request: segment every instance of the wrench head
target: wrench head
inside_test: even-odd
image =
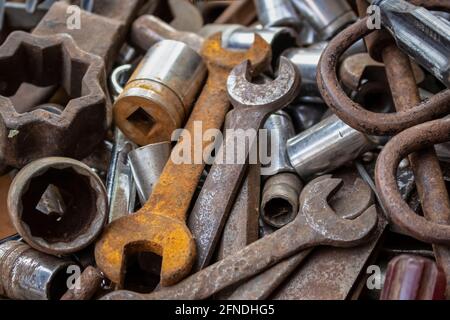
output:
[[[301,204],[301,210],[309,226],[324,237],[325,241],[324,244],[340,247],[348,247],[357,245],[366,241],[367,239],[375,229],[377,225],[377,214],[376,207],[373,205],[366,210],[358,217],[352,220],[344,219],[338,216],[328,204],[328,200],[338,189],[342,183],[342,179],[335,179],[330,176],[326,178],[321,177],[313,181],[306,186],[303,191],[300,198]]]
[[[218,67],[227,70],[227,72],[243,61],[250,60],[256,72],[260,72],[270,64],[272,54],[270,45],[261,37],[259,35],[255,35],[254,43],[249,49],[244,51],[227,49],[222,47],[222,33],[217,33],[206,39],[201,50],[201,54],[205,61],[209,70],[213,67]]]
[[[269,112],[276,112],[281,106],[285,106],[291,102],[298,94],[300,86],[300,77],[296,67],[285,57],[281,57],[279,65],[278,75],[276,79],[270,82],[266,82],[262,84],[256,84],[251,82],[254,71],[251,61],[246,60],[234,68],[229,75],[227,83],[227,89],[229,98],[235,109],[242,108],[255,108]]]
[[[156,214],[143,214],[139,212],[131,216],[127,216],[119,219],[110,224],[105,230],[103,235],[96,245],[95,252],[95,257],[97,265],[111,281],[123,288],[127,264],[126,257],[139,252],[152,252],[162,257],[162,263],[160,275],[161,286],[169,286],[175,284],[183,278],[190,272],[196,253],[196,246],[192,236],[188,228],[181,222],[172,218]]]

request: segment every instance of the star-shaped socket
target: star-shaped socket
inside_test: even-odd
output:
[[[0,163],[20,168],[32,161],[40,158],[52,156],[64,156],[79,159],[87,157],[102,140],[111,121],[111,105],[107,94],[104,64],[102,59],[79,49],[70,35],[38,36],[17,30],[11,34],[0,48]],[[27,110],[18,110],[14,104],[12,97],[28,93],[33,97],[33,92],[19,89],[25,84],[45,88],[54,88],[54,93],[63,93],[64,99],[60,99],[58,109],[48,103],[40,106],[41,102],[29,105]]]

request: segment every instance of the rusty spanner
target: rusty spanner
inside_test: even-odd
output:
[[[230,286],[245,280],[267,269],[273,265],[298,253],[303,250],[320,245],[329,245],[337,247],[351,247],[364,243],[370,236],[377,223],[377,212],[373,205],[354,220],[346,220],[337,216],[327,203],[327,199],[341,184],[343,180],[330,178],[324,179],[319,178],[306,186],[301,197],[301,203],[302,211],[293,222],[260,240],[255,242],[234,254],[193,275],[176,285],[148,295],[139,294],[128,291],[116,291],[104,297],[104,299],[205,299]]]
[[[450,119],[446,118],[424,123],[408,129],[395,136],[383,149],[379,156],[376,167],[375,175],[377,187],[381,202],[385,208],[388,216],[393,224],[399,226],[402,231],[415,238],[421,241],[429,243],[446,245],[450,245],[450,228],[448,221],[438,220],[428,220],[424,217],[417,215],[408,205],[403,199],[399,191],[395,175],[400,162],[404,158],[414,152],[418,152],[435,144],[446,142],[449,140],[450,130]],[[431,180],[428,188],[432,188],[433,184],[437,180]],[[438,211],[434,210],[433,214],[437,215]]]
[[[297,269],[309,255],[313,249],[309,249],[301,252],[281,262],[262,273],[250,279],[235,290],[228,298],[230,300],[262,300],[266,299]],[[332,177],[342,179],[344,184],[339,190],[329,201],[330,205],[334,208],[338,216],[345,219],[352,219],[359,216],[373,204],[373,194],[368,184],[361,180],[353,170],[342,170]],[[314,180],[319,181],[321,179],[329,179],[333,175],[326,175]],[[346,250],[358,250],[360,247]],[[333,248],[325,248],[335,251],[337,250]],[[301,197],[305,197],[304,193]]]
[[[104,234],[96,246],[95,254],[98,267],[105,273],[110,280],[123,287],[124,277],[126,270],[126,255],[146,251],[162,256],[161,276],[161,285],[166,286],[175,284],[188,274],[194,262],[196,251],[195,241],[186,225],[186,214],[205,165],[203,161],[199,164],[177,164],[169,160],[149,200],[140,211],[133,215],[118,219],[108,226]],[[185,129],[194,138],[194,126],[196,122],[201,123],[203,132],[212,129],[220,130],[230,106],[226,90],[226,82],[230,71],[237,65],[243,61],[250,60],[255,67],[256,71],[260,71],[267,66],[271,58],[270,47],[263,39],[257,36],[253,45],[248,51],[231,51],[221,48],[221,34],[216,34],[206,40],[201,53],[207,65],[209,73],[207,82],[193,110]],[[172,151],[178,155],[182,150],[183,141],[181,141]],[[209,142],[203,141],[203,151],[208,146]],[[192,139],[191,150],[194,149],[194,139]]]
[[[274,81],[263,84],[254,84],[250,82],[252,71],[248,61],[242,63],[231,71],[227,84],[229,96],[234,108],[229,115],[229,129],[247,132],[252,129],[256,134],[270,114],[284,107],[292,101],[297,95],[300,83],[299,75],[295,67],[287,58],[281,57],[278,76]],[[207,266],[218,242],[242,181],[243,175],[247,166],[247,162],[230,164],[226,161],[222,162],[216,160],[201,191],[188,220],[190,229],[196,239],[197,247],[197,261],[194,269],[197,271]],[[225,140],[222,146],[224,152],[223,159],[230,159],[228,152],[236,153],[234,146],[236,137],[233,133],[225,136]],[[242,153],[248,159],[250,150],[254,147],[255,139],[249,142],[248,147],[244,142]]]
[[[439,117],[446,114],[450,107],[450,90],[445,90],[435,95],[428,100],[421,103],[406,110],[394,113],[380,114],[365,109],[359,104],[352,101],[345,93],[342,89],[336,74],[337,67],[341,56],[350,46],[361,38],[370,34],[377,30],[370,30],[368,22],[369,16],[361,19],[340,33],[332,39],[322,55],[318,70],[317,78],[320,91],[326,103],[334,113],[346,123],[355,129],[364,133],[374,135],[390,135],[398,133],[410,127]],[[440,0],[427,2],[427,7],[439,6],[439,2],[443,3],[445,2]]]

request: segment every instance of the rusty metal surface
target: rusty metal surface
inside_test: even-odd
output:
[[[78,300],[76,301],[85,300],[89,300],[93,298],[96,293],[100,288],[103,280],[103,276],[99,270],[89,265],[81,274],[79,280],[79,287],[74,286],[74,288],[69,290],[62,296],[60,300]]]
[[[408,205],[402,198],[399,192],[396,180],[396,173],[400,161],[410,154],[431,146],[448,141],[450,132],[450,120],[446,119],[429,121],[406,130],[394,137],[383,149],[378,159],[376,169],[376,183],[381,202],[386,210],[391,222],[398,226],[409,235],[424,242],[439,244],[450,244],[450,225],[439,223],[429,221],[425,218],[418,215],[410,209]],[[427,189],[433,189],[433,181],[429,181],[430,185]],[[448,195],[442,194],[440,198]],[[441,206],[438,203],[434,205]]]
[[[430,259],[418,256],[406,255],[400,255],[389,262],[383,289],[381,295],[380,300],[445,300],[445,292],[446,282],[444,274],[434,261]]]
[[[272,82],[261,84],[251,84],[251,75],[256,75],[248,61],[243,62],[232,70],[228,78],[227,86],[230,99],[234,107],[228,116],[230,121],[224,140],[219,155],[213,165],[189,217],[188,224],[191,231],[196,240],[197,248],[197,259],[194,267],[195,271],[201,270],[208,265],[222,232],[242,180],[248,161],[250,152],[255,150],[257,139],[250,139],[242,145],[236,145],[236,132],[253,132],[257,135],[259,131],[271,113],[275,112],[288,105],[297,95],[300,83],[300,78],[294,65],[286,58],[282,57],[280,61],[279,76]],[[243,157],[244,163],[240,163],[239,157]],[[229,159],[234,163],[228,163]]]
[[[450,201],[442,172],[436,152],[433,148],[426,148],[418,152],[410,155],[409,158],[414,174],[423,213],[426,218],[437,223],[446,224],[450,224]],[[389,45],[382,50],[382,57],[385,62],[387,75],[391,90],[396,106],[399,111],[406,110],[413,105],[417,105],[421,101],[418,87],[417,87],[409,58],[394,45]],[[434,245],[434,250],[438,262],[440,266],[445,272],[447,283],[450,284],[450,250],[447,246]],[[450,298],[450,288],[448,288],[448,293]]]
[[[131,34],[131,40],[132,44],[144,51],[146,51],[157,42],[167,39],[169,39],[183,42],[199,53],[202,47],[204,39],[196,33],[181,31],[177,30],[157,17],[150,15],[143,15],[133,22]]]
[[[218,261],[244,248],[258,239],[259,233],[258,225],[261,184],[260,165],[249,165],[248,171],[226,223],[224,227],[222,237],[217,249],[217,261]],[[215,295],[215,299],[225,299],[233,292],[233,287],[230,287]]]
[[[366,110],[360,105],[352,101],[345,93],[342,89],[337,78],[336,71],[339,60],[343,53],[354,43],[359,39],[373,32],[367,25],[367,18],[363,18],[340,33],[336,37],[332,39],[322,55],[319,65],[318,76],[318,82],[320,91],[326,103],[341,119],[354,128],[367,134],[376,135],[388,135],[395,134],[414,125],[436,118],[445,114],[450,108],[450,90],[443,91],[435,95],[430,99],[415,106],[408,110],[392,113],[382,114],[373,112]]]
[[[110,104],[106,94],[106,88],[104,66],[100,58],[80,50],[68,35],[58,35],[42,37],[18,31],[11,34],[0,49],[0,81],[6,84],[0,92],[0,161],[15,167],[22,167],[31,161],[47,156],[62,155],[80,159],[90,154],[95,146],[103,139],[109,124],[110,112]],[[61,114],[46,111],[41,109],[19,114],[9,98],[24,81],[43,87],[56,84],[61,85],[70,97],[70,99]]]
[[[7,174],[0,177],[0,239],[6,238],[16,233],[16,232],[11,222],[8,214],[7,205],[7,194],[13,179],[12,175]]]
[[[185,223],[186,214],[204,168],[204,162],[197,164],[176,164],[170,160],[166,166],[149,200],[140,211],[133,215],[119,219],[108,226],[102,238],[97,243],[95,253],[97,264],[107,277],[119,285],[123,285],[126,255],[132,252],[150,251],[162,256],[161,279],[161,285],[165,286],[177,283],[188,274],[194,262],[196,253],[196,246],[191,234]],[[221,34],[217,34],[207,39],[203,47],[202,54],[209,71],[208,79],[185,128],[192,138],[194,134],[194,122],[202,122],[202,132],[212,129],[220,129],[230,106],[227,96],[226,85],[228,74],[234,67],[243,61],[249,59],[258,71],[262,70],[270,61],[270,49],[267,43],[259,37],[255,37],[254,45],[247,51],[239,52],[223,49],[221,45]],[[173,150],[177,154],[184,148],[182,139]],[[203,140],[203,149],[210,144]],[[191,152],[193,145],[189,144]]]
[[[40,35],[52,35],[62,33],[66,33],[70,35],[81,49],[93,54],[97,55],[104,59],[106,70],[110,71],[113,65],[114,59],[118,54],[127,34],[131,22],[139,7],[139,0],[113,0],[111,1],[100,1],[93,10],[98,14],[92,14],[85,11],[81,11],[80,22],[80,28],[68,28],[67,17],[67,9],[69,5],[61,1],[56,2],[33,31],[33,34]]]
[[[365,243],[373,232],[377,224],[377,214],[374,206],[370,207],[354,220],[346,220],[337,216],[327,203],[327,199],[341,184],[343,180],[327,178],[312,182],[306,186],[301,196],[301,212],[294,222],[266,237],[253,243],[232,255],[191,276],[174,286],[166,288],[148,295],[142,295],[126,291],[115,291],[104,298],[107,299],[205,299],[218,292],[230,286],[245,280],[268,269],[275,264],[304,250],[321,245],[327,245],[339,247],[352,247]]]
[[[361,81],[370,77],[371,80],[375,80],[374,77],[385,70],[384,64],[374,60],[366,53],[359,53],[348,57],[341,64],[339,68],[339,77],[344,86],[354,91],[358,90],[362,84]],[[414,62],[412,65],[416,82],[417,83],[423,82],[425,78],[425,74]]]
[[[217,250],[217,259],[218,261],[228,256],[233,254],[258,239],[258,226],[260,195],[260,167],[257,165],[250,165],[247,173],[236,200],[231,211],[228,219],[224,227],[222,237]]]
[[[229,298],[231,300],[260,300],[267,299],[290,276],[290,280],[279,290],[277,294],[284,292],[293,285],[295,294],[302,294],[297,290],[298,280],[304,278],[304,274],[297,276],[297,273],[292,274],[305,260],[313,249],[305,250],[294,256],[276,265],[270,269],[249,280],[248,282],[238,287]],[[373,204],[373,194],[369,186],[359,178],[354,170],[341,170],[333,176],[342,179],[343,185],[329,200],[330,206],[335,210],[337,215],[345,219],[354,219],[363,213],[369,206]],[[348,252],[352,250],[357,251],[355,255],[361,252],[358,248],[352,249],[345,249],[339,250],[335,248],[331,249],[325,248],[319,252],[327,252],[343,251]],[[328,261],[334,257],[326,254],[325,253],[323,261]],[[315,180],[326,179],[331,176],[323,176]],[[340,272],[343,270],[330,270],[330,272],[336,271]],[[356,260],[343,260],[353,262]],[[326,281],[333,277],[329,276]],[[343,284],[341,288],[345,288]],[[309,293],[309,290],[304,291]]]
[[[365,268],[374,251],[382,239],[383,234],[387,224],[385,220],[379,218],[378,225],[373,236],[366,244],[353,248],[345,249],[323,248],[314,251],[298,269],[277,290],[270,298],[276,300],[343,300],[348,299],[356,282],[361,274],[365,272]]]
[[[14,227],[30,246],[42,252],[58,256],[73,253],[79,251],[95,241],[100,234],[107,220],[107,197],[105,188],[101,180],[89,167],[78,161],[66,158],[55,158],[40,159],[29,164],[16,175],[10,188],[8,196],[8,211]]]

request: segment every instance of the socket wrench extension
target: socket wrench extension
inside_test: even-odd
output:
[[[301,23],[300,19],[292,4],[290,0],[255,0],[255,3],[259,20],[264,27],[285,26],[296,28],[300,27]]]
[[[422,7],[416,6],[403,0],[377,0],[372,3],[380,7],[382,24],[391,33],[400,49],[404,51],[418,63],[426,69],[450,89],[450,22],[443,18]]]
[[[293,0],[293,4],[300,13],[309,23],[315,30],[322,40],[327,40],[331,38],[346,26],[356,21],[356,17],[355,13],[347,2],[346,0]]]
[[[300,177],[306,181],[314,175],[321,175],[338,168],[345,163],[353,160],[364,153],[374,148],[382,141],[377,137],[369,136],[358,131],[352,128],[346,124],[335,115],[332,115],[316,125],[293,138],[288,141],[287,146],[288,153],[291,163],[296,170]]]
[[[48,300],[59,299],[67,289],[66,281],[70,274],[66,272],[68,267],[75,264],[66,259],[62,259],[45,254],[33,249],[26,244],[18,241],[9,241],[0,245],[0,296],[4,296],[11,299],[26,300]]]

